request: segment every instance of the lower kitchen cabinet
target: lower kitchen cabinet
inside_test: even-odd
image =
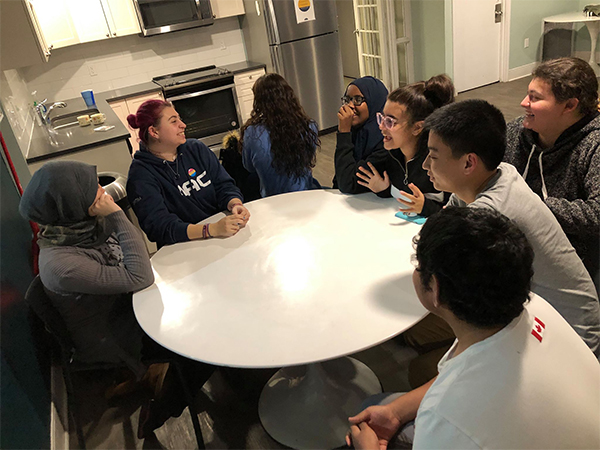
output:
[[[97,172],[109,171],[116,172],[127,176],[132,159],[127,145],[125,139],[107,144],[92,147],[79,151],[71,152],[27,164],[32,174],[49,161],[59,161],[63,160],[74,161],[78,161],[97,166]]]
[[[255,70],[246,72],[242,72],[234,75],[234,80],[239,106],[240,108],[241,120],[240,127],[247,121],[250,116],[253,106],[254,95],[252,89],[254,84],[258,78],[265,74],[265,70],[262,68]]]

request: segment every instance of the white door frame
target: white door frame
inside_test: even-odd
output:
[[[502,15],[500,41],[499,82],[510,82],[509,73],[510,37],[511,0],[501,0],[502,6]],[[446,16],[445,21],[446,29],[453,30],[446,34],[446,72],[452,72],[452,78],[454,78],[453,56],[453,47],[454,45],[453,32],[454,34],[452,13],[453,9],[452,4],[453,0],[445,0],[445,8]]]
[[[500,57],[500,82],[506,82],[510,81],[509,76],[509,66],[510,44],[510,36],[511,0],[502,0],[502,9],[503,13],[501,30]]]

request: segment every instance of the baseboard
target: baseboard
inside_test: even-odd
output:
[[[511,69],[508,70],[508,81],[513,81],[525,77],[530,76],[532,72],[535,68],[538,63],[534,62],[529,64],[528,64]]]

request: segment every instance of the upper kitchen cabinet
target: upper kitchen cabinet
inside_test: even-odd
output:
[[[41,26],[36,17],[31,4],[28,0],[14,1],[0,1],[0,68],[4,70],[13,69],[48,61],[51,49],[42,32]]]
[[[105,14],[107,19],[108,25],[113,37],[117,37],[122,36],[140,33],[140,27],[133,2],[130,0],[101,0]]]
[[[245,10],[243,0],[211,0],[211,6],[215,19],[245,14]]]
[[[124,0],[65,0],[68,7],[68,13],[77,31],[78,38],[81,43],[86,42],[138,33],[140,32],[139,25],[132,2]]]
[[[76,44],[80,42],[76,29],[70,17],[67,1],[59,0],[50,1],[46,0],[28,0],[32,13],[35,19],[39,24],[46,43],[53,48],[59,48]]]

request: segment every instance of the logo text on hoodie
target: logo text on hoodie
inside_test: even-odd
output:
[[[196,179],[191,179],[180,186],[178,186],[181,196],[190,196],[192,188],[197,191],[201,191],[201,188],[209,186],[213,182],[210,180],[203,182],[201,179],[206,175],[206,171],[205,171],[196,177]]]

